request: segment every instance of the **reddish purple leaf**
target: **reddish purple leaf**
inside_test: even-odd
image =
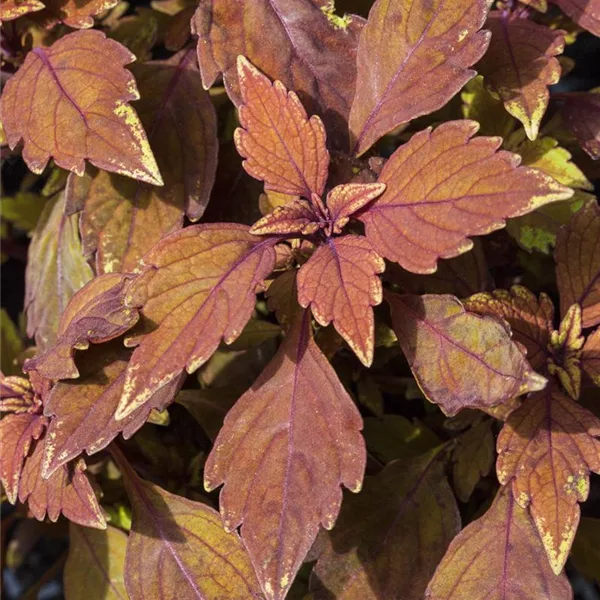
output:
[[[550,1],[559,6],[568,16],[580,26],[597,36],[600,36],[600,0],[552,0]]]
[[[576,92],[566,93],[561,95],[565,102],[562,109],[562,113],[565,125],[570,129],[577,139],[582,147],[589,155],[593,160],[600,160],[600,89],[597,89],[587,93],[581,92]]]

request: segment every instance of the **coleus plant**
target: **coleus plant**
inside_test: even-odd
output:
[[[522,2],[383,0],[367,3],[368,18],[337,15],[332,3],[318,0],[201,0],[199,6],[162,0],[125,17],[117,2],[7,2],[2,5],[5,86],[2,95],[2,120],[7,142],[39,179],[23,178],[15,195],[1,200],[9,225],[2,238],[12,252],[18,230],[32,231],[26,274],[26,334],[36,345],[24,352],[23,335],[3,312],[0,476],[7,500],[38,520],[69,518],[70,549],[64,572],[66,598],[181,597],[214,600],[298,597],[360,599],[572,598],[572,590],[563,571],[568,555],[587,543],[597,551],[597,520],[587,518],[573,546],[592,473],[600,473],[600,209],[592,191],[600,145],[599,99],[597,92],[550,92],[569,62],[558,62],[565,45],[583,29],[600,36],[599,2]],[[549,293],[559,300],[560,323]]]

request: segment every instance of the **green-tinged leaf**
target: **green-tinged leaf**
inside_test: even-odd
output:
[[[276,355],[255,383],[228,413],[205,467],[205,488],[212,490],[225,482],[220,498],[220,507],[226,529],[231,531],[241,524],[241,534],[266,597],[270,600],[283,600],[300,566],[315,539],[321,524],[329,530],[334,526],[342,499],[341,484],[356,492],[361,489],[366,457],[364,442],[360,434],[362,419],[333,369],[311,338],[309,313],[305,311],[292,327]]]
[[[26,231],[31,231],[35,228],[47,202],[47,198],[35,193],[27,192],[19,192],[13,197],[3,197],[0,201],[0,215],[3,220],[12,224],[17,227]]]
[[[524,393],[542,389],[547,380],[533,371],[516,344],[510,339],[510,332],[504,323],[492,317],[468,313],[457,298],[447,295],[410,296],[387,293],[385,298],[390,306],[393,325],[400,344],[422,391],[430,401],[440,405],[445,414],[452,416],[463,408],[493,407]]]
[[[421,600],[428,582],[451,541],[460,529],[460,517],[453,494],[444,475],[444,466],[438,449],[421,457],[390,463],[378,476],[366,478],[364,490],[356,497],[347,498],[335,528],[330,534],[312,574],[311,585],[316,600],[334,597],[338,600],[353,600],[359,598],[401,598],[405,600]]]
[[[215,440],[223,424],[224,419],[227,413],[235,403],[241,394],[235,388],[232,390],[228,388],[210,388],[202,390],[190,390],[188,389],[180,391],[176,397],[176,402],[184,406],[201,426],[212,441]]]
[[[24,349],[24,343],[23,338],[18,328],[13,322],[3,307],[0,311],[0,372],[6,376],[15,375],[20,373],[20,369],[16,363],[16,361]]]
[[[551,2],[559,6],[566,14],[570,18],[583,28],[589,31],[596,36],[600,36],[600,5],[597,0],[551,0]]]
[[[71,524],[69,531],[69,554],[65,565],[63,577],[66,600],[91,600],[95,598],[106,600],[128,600],[125,588],[124,577],[125,553],[128,540],[128,535],[116,528],[109,526],[104,530],[96,530]]]
[[[556,575],[550,569],[532,520],[527,511],[516,503],[509,488],[501,488],[493,504],[484,515],[467,526],[453,541],[437,569],[425,595],[426,600],[572,600],[573,596],[568,580],[564,574]]]
[[[48,200],[33,235],[29,248],[26,275],[25,307],[27,316],[27,332],[30,337],[35,337],[37,348],[41,351],[53,344],[56,340],[61,316],[71,298],[81,288],[93,277],[93,272],[83,256],[78,229],[78,217],[64,215],[65,197],[58,193],[54,198]]]

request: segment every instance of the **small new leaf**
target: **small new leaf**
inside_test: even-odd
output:
[[[86,159],[99,168],[129,176],[156,185],[162,185],[162,179],[138,116],[128,102],[139,98],[134,78],[124,66],[136,59],[127,49],[97,30],[71,32],[47,48],[38,46],[28,54],[22,67],[7,83],[1,98],[2,120],[9,146],[13,148],[23,139],[23,157],[29,168],[37,174],[43,171],[50,158],[59,166],[83,176]]]
[[[390,306],[394,330],[419,386],[430,401],[440,405],[445,414],[452,416],[464,408],[481,408],[494,407],[519,395],[542,389],[547,380],[533,371],[516,344],[511,340],[510,332],[502,322],[492,317],[483,317],[467,312],[459,300],[449,295],[410,296],[386,293],[385,298]]]

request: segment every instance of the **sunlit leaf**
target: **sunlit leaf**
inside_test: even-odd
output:
[[[23,1],[15,0],[4,0],[0,7],[0,22],[9,21],[13,20],[32,12],[36,12],[44,9],[45,7],[44,3],[38,0],[27,0]]]
[[[98,167],[161,186],[162,180],[140,121],[128,102],[139,98],[134,78],[124,66],[136,59],[129,51],[116,42],[105,38],[102,32],[94,30],[75,32],[64,36],[49,48],[37,47],[28,53],[22,68],[6,83],[1,100],[3,125],[11,149],[23,138],[23,158],[32,171],[41,174],[51,156],[57,165],[83,175],[86,159]]]
[[[554,307],[549,297],[543,293],[538,298],[524,286],[513,286],[510,291],[497,289],[490,293],[483,293],[472,296],[465,301],[465,307],[470,311],[485,315],[491,315],[502,318],[508,322],[511,328],[513,340],[525,348],[528,361],[534,369],[541,370],[546,366],[546,361],[549,355],[548,346],[551,334],[554,329]]]
[[[534,141],[537,137],[541,121],[548,105],[549,97],[548,86],[558,82],[561,74],[560,64],[555,57],[564,50],[564,38],[561,31],[554,31],[529,19],[510,18],[499,11],[491,11],[486,23],[492,34],[490,45],[482,59],[477,65],[477,69],[484,77],[485,84],[501,97],[507,111],[522,123],[529,138]]]
[[[600,159],[600,89],[596,88],[590,92],[572,92],[561,95],[565,101],[563,106],[562,113],[565,124],[573,133],[582,147],[589,155],[592,159],[596,160]]]
[[[241,524],[241,533],[265,595],[271,600],[281,600],[286,594],[321,525],[330,530],[334,525],[342,499],[341,484],[356,492],[361,489],[366,457],[364,442],[360,434],[362,422],[358,411],[326,359],[312,339],[307,310],[295,323],[276,355],[255,383],[228,413],[205,467],[205,487],[211,490],[225,482],[219,501],[226,530],[233,530]]]
[[[470,524],[455,538],[437,569],[425,595],[426,600],[522,600],[526,598],[538,600],[572,600],[573,596],[568,580],[564,574],[557,576],[550,569],[533,523],[528,513],[516,503],[509,488],[501,488],[493,504],[483,516]]]
[[[179,382],[175,380],[155,393],[146,403],[118,422],[115,415],[125,379],[125,372],[131,352],[123,347],[119,340],[109,345],[95,346],[77,359],[82,377],[74,381],[58,382],[52,389],[45,403],[44,412],[50,419],[42,471],[44,477],[49,476],[66,463],[85,451],[89,455],[95,454],[106,447],[120,432],[127,440],[145,423],[152,409],[163,410],[174,398]]]
[[[465,120],[446,122],[433,131],[427,129],[416,134],[395,152],[385,165],[377,181],[387,184],[386,189],[360,217],[366,226],[366,236],[379,254],[398,263],[407,270],[418,273],[430,273],[435,271],[437,258],[451,258],[472,249],[473,243],[468,237],[488,233],[504,226],[506,218],[523,215],[550,202],[571,198],[573,192],[539,171],[523,167],[517,168],[520,159],[509,152],[497,151],[500,139],[481,137],[471,139],[478,129],[477,123]]]
[[[62,314],[58,329],[56,342],[43,353],[27,361],[24,366],[26,371],[36,370],[45,377],[51,379],[65,379],[78,377],[79,373],[74,360],[74,350],[86,350],[90,343],[98,343],[105,342],[120,336],[136,324],[140,316],[136,309],[125,306],[125,294],[132,277],[118,274],[107,274],[94,278],[74,295]]]
[[[512,488],[516,501],[524,508],[528,507],[539,533],[553,571],[560,574],[567,557],[579,522],[580,512],[578,502],[586,500],[589,492],[589,471],[600,472],[600,441],[594,438],[600,435],[600,421],[590,412],[573,401],[560,390],[556,384],[551,384],[544,390],[526,399],[522,406],[511,414],[498,438],[497,445],[498,454],[497,473],[499,481],[506,485],[514,478]]]
[[[328,239],[326,243],[322,244],[300,270],[297,277],[298,293],[298,300],[301,306],[310,308],[317,321],[324,326],[332,322],[337,331],[348,343],[363,363],[369,367],[373,359],[374,343],[374,319],[372,307],[380,303],[382,299],[382,287],[378,274],[384,271],[385,265],[384,260],[375,253],[367,239],[361,236],[347,235]]]
[[[255,294],[274,267],[275,259],[274,244],[276,240],[250,235],[246,226],[231,224],[206,224],[186,228],[161,240],[144,258],[142,272],[132,284],[127,295],[126,305],[140,308],[145,335],[130,340],[130,345],[139,344],[132,357],[127,373],[123,393],[117,413],[117,419],[122,419],[147,401],[154,393],[181,374],[185,370],[190,374],[208,360],[222,339],[229,344],[239,336],[250,317],[255,303]]]
[[[417,117],[437,110],[449,101],[475,73],[470,67],[482,57],[489,42],[489,33],[481,31],[490,3],[485,0],[457,0],[448,5],[442,0],[427,2],[420,0],[377,0],[369,13],[369,19],[361,34],[357,62],[357,84],[349,123],[354,151],[361,155],[381,137],[396,127]]]
[[[582,309],[582,326],[586,328],[600,323],[600,207],[594,202],[574,215],[566,226],[562,228],[557,237],[555,253],[557,284],[560,292],[561,308],[561,314],[565,314],[567,309],[573,304],[579,304]]]
[[[568,16],[580,26],[597,36],[600,36],[600,3],[596,0],[552,0],[550,1],[559,6]]]
[[[588,336],[583,347],[581,355],[581,366],[584,371],[593,381],[600,388],[600,326]]]
[[[241,127],[236,130],[234,136],[236,147],[245,160],[243,166],[251,176],[265,182],[265,189],[310,198],[312,194],[322,195],[328,173],[329,155],[325,144],[326,136],[321,118],[313,116],[309,119],[295,92],[288,92],[280,81],[272,82],[242,56],[238,61],[238,72],[242,101],[239,111]]]
[[[61,316],[71,298],[81,288],[93,277],[93,273],[82,252],[78,229],[78,217],[64,215],[65,198],[62,194],[58,194],[49,200],[34,232],[29,248],[26,275],[25,308],[27,315],[27,332],[30,337],[35,337],[38,350],[42,351],[56,341]]]
[[[355,88],[356,69],[355,60],[359,33],[364,20],[354,17],[349,27],[342,29],[334,27],[320,9],[327,3],[322,0],[208,0],[202,0],[192,22],[192,29],[198,36],[198,55],[204,87],[209,88],[222,72],[227,91],[234,104],[239,105],[242,97],[236,64],[238,55],[244,55],[263,72],[273,79],[280,80],[284,86],[297,92],[310,114],[317,113],[323,118],[332,141],[340,148],[347,148],[347,121]]]
[[[491,317],[483,317],[467,312],[457,298],[447,295],[408,296],[388,293],[384,296],[390,306],[394,330],[419,386],[430,401],[440,405],[445,414],[452,416],[463,408],[494,407],[519,395],[545,387],[546,380],[532,370],[517,346],[510,338],[510,333],[502,322]]]
[[[127,534],[117,528],[109,526],[106,530],[93,529],[71,524],[69,531],[69,552],[64,571],[63,578],[65,590],[65,599],[70,600],[83,600],[94,596],[108,600],[127,600],[128,596],[125,589],[124,576],[125,553],[128,539]]]
[[[405,600],[421,600],[428,582],[451,541],[460,529],[460,517],[453,494],[445,478],[440,453],[436,450],[418,458],[390,463],[378,476],[366,478],[364,489],[358,496],[347,498],[338,520],[314,569],[311,580],[316,600],[333,597],[337,600],[353,600],[359,598],[401,598]]]
[[[94,17],[112,8],[118,4],[119,0],[44,0],[45,10],[37,15],[45,28],[50,28],[61,22],[70,27],[77,29],[86,29],[94,26]]]
[[[299,233],[307,235],[316,232],[319,228],[319,224],[316,219],[315,214],[308,202],[302,199],[296,198],[290,202],[276,207],[273,211],[263,217],[253,225],[250,231],[255,235],[282,234],[288,234]]]
[[[125,580],[127,592],[131,600],[164,596],[185,600],[226,598],[230,600],[248,600],[259,596],[259,586],[247,553],[236,533],[224,532],[219,514],[207,505],[172,494],[138,477],[130,466],[121,459],[118,464],[124,476],[126,488],[133,508],[132,523],[125,560]]]

